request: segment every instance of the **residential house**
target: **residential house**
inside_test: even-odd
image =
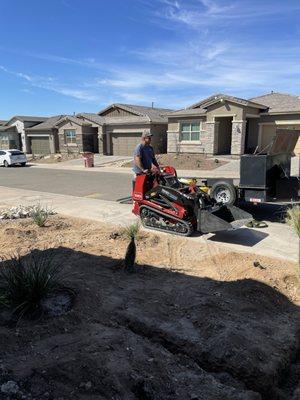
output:
[[[128,156],[132,155],[135,146],[140,142],[142,133],[146,131],[153,133],[152,144],[157,153],[164,153],[167,149],[167,115],[172,110],[166,109],[117,103],[109,106],[95,114],[89,113],[79,113],[77,117],[92,123],[94,127],[98,127],[98,143],[99,153],[104,154],[113,155]]]
[[[35,155],[42,155],[53,154],[58,152],[65,153],[79,153],[86,151],[98,152],[98,129],[93,127],[91,122],[85,121],[74,116],[64,115],[58,115],[49,118],[42,123],[30,128],[26,129],[26,135],[29,145],[29,152]]]
[[[41,123],[26,129],[25,133],[28,146],[28,153],[35,155],[46,155],[55,153],[59,151],[58,130],[56,124],[66,115],[58,115],[47,118],[44,122]]]
[[[276,132],[281,129],[300,130],[300,97],[291,95],[271,92],[262,96],[249,99],[244,99],[223,94],[217,94],[209,97],[184,109],[178,110],[168,114],[168,153],[195,153],[240,155],[246,153],[251,153],[256,150],[265,151]],[[294,151],[300,154],[300,142],[299,140]]]
[[[17,148],[24,151],[24,152],[28,152],[28,143],[26,139],[25,132],[26,129],[33,126],[38,124],[46,120],[46,117],[26,116],[14,116],[9,120],[0,125],[0,148],[3,149],[13,148]]]

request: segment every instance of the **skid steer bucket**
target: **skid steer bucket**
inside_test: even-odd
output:
[[[198,211],[197,226],[197,230],[203,233],[211,233],[219,231],[232,230],[237,229],[246,224],[253,219],[252,215],[244,211],[239,208],[234,206],[229,206],[223,205],[211,210],[199,209]]]

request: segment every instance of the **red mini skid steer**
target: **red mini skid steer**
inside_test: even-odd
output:
[[[235,206],[227,206],[222,203],[218,203],[210,197],[196,185],[185,185],[178,180],[176,170],[172,167],[164,167],[162,174],[142,174],[137,176],[132,193],[133,205],[133,213],[141,218],[142,225],[147,228],[172,233],[183,236],[189,236],[195,231],[206,233],[236,229],[244,225],[252,219],[252,216],[248,213]]]

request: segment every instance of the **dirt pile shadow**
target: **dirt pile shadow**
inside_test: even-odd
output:
[[[7,327],[2,319],[0,331],[2,345],[0,352],[2,375],[0,384],[10,379],[17,381],[23,393],[30,393],[33,398],[41,399],[46,394],[49,399],[124,399],[165,400],[188,399],[223,400],[296,399],[300,375],[299,343],[300,333],[300,310],[278,291],[258,281],[248,280],[226,282],[193,276],[147,265],[138,266],[135,273],[129,274],[122,270],[120,260],[78,252],[63,247],[52,250],[69,274],[68,285],[76,290],[77,296],[73,310],[66,315],[55,318],[46,318],[36,321],[23,321],[16,327]]]

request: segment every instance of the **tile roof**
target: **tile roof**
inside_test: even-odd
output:
[[[92,122],[98,125],[103,125],[105,122],[105,117],[103,117],[97,114],[93,113],[80,113],[76,115],[78,116],[76,117],[81,118],[87,119],[87,120]]]
[[[172,111],[171,109],[159,108],[136,105],[119,103],[114,103],[103,110],[99,111],[99,115],[112,107],[118,107],[125,110],[133,113],[137,115],[137,116],[146,117],[149,119],[149,122],[167,122],[167,120],[166,115]],[[121,119],[124,117],[117,117]]]
[[[26,131],[33,131],[46,130],[50,130],[56,127],[57,122],[62,119],[66,115],[58,115],[56,116],[50,117],[48,118],[43,122],[39,124],[32,127],[26,129]]]
[[[16,115],[12,117],[10,120],[6,121],[6,125],[8,125],[10,121],[14,120],[12,119],[17,119],[23,122],[42,122],[48,119],[49,117],[30,116],[24,116]]]
[[[91,125],[91,122],[84,121],[84,120],[75,116],[67,115],[64,116],[56,122],[55,126],[56,126],[62,123],[69,121],[73,122],[78,125],[83,126],[87,126]]]
[[[16,126],[9,126],[3,125],[1,126],[0,127],[0,132],[7,132],[5,131],[15,132],[16,130]]]
[[[250,101],[258,101],[263,104],[264,104],[269,108],[268,112],[271,113],[300,112],[300,98],[299,96],[282,93],[271,92],[271,93],[252,98],[251,97]]]
[[[166,114],[160,115],[153,113],[147,115],[140,112],[139,115],[126,116],[116,117],[102,116],[98,114],[88,113],[81,113],[76,115],[79,117],[84,118],[95,123],[95,124],[102,125],[107,124],[105,125],[112,124],[123,124],[148,123],[152,122],[157,123],[167,123],[167,118]]]
[[[168,116],[183,116],[187,115],[188,116],[204,114],[206,113],[207,107],[221,100],[222,99],[243,105],[243,106],[258,107],[256,108],[266,109],[267,107],[263,103],[253,102],[255,101],[245,99],[224,94],[220,93],[208,97],[196,103],[195,103],[184,109],[177,110],[168,114]]]
[[[199,107],[200,108],[190,109],[182,109],[172,112],[167,115],[168,117],[183,116],[193,116],[206,115],[206,109]]]

